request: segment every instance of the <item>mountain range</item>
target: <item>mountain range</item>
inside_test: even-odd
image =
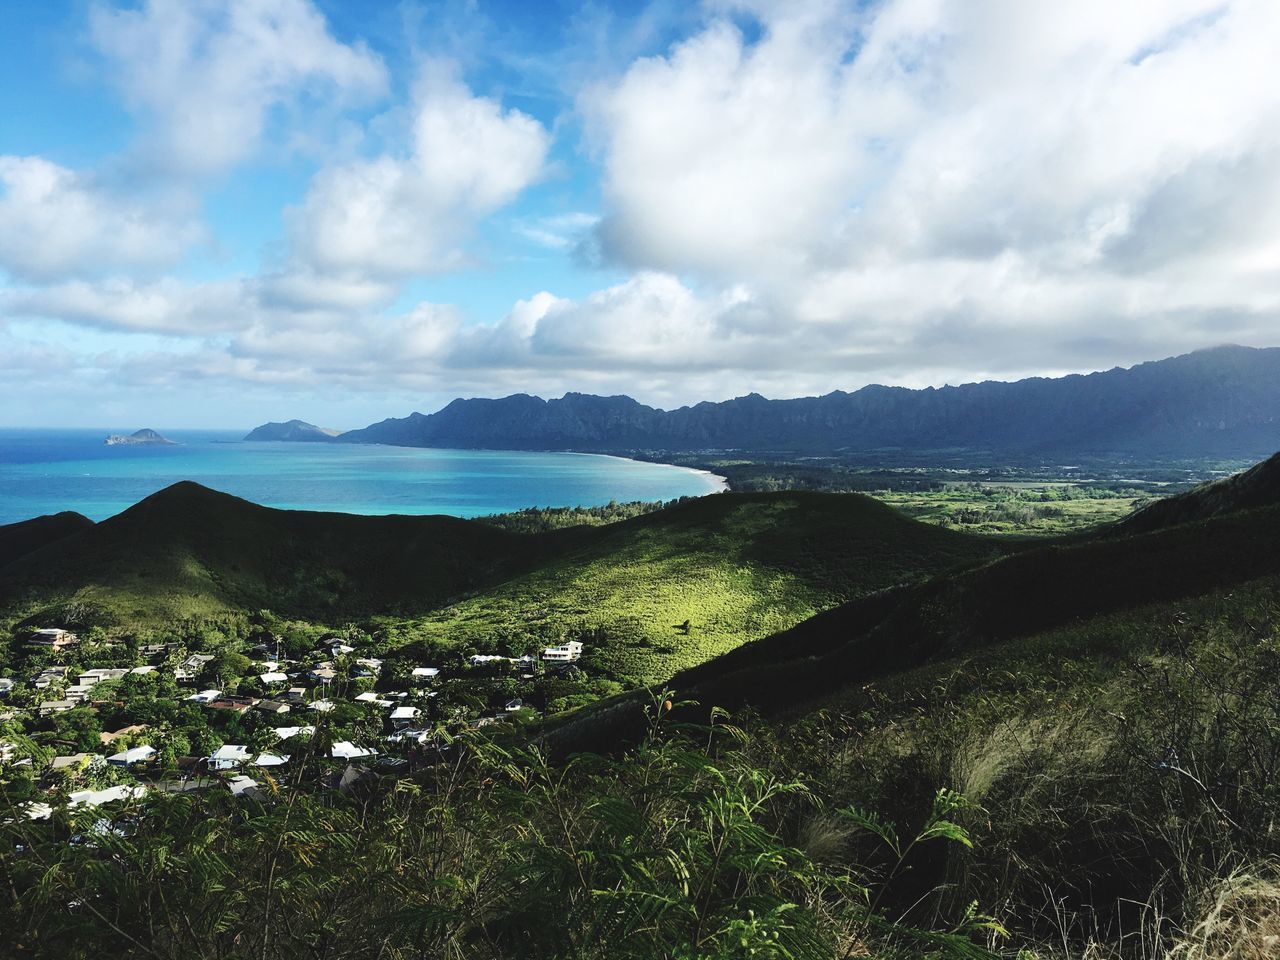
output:
[[[917,389],[875,385],[808,398],[770,400],[758,394],[664,411],[626,397],[570,393],[552,401],[520,393],[500,399],[456,399],[438,412],[391,419],[333,436],[300,421],[260,427],[245,438],[483,449],[568,450],[591,452],[742,450],[824,454],[966,452],[1004,456],[1058,457],[1115,455],[1178,458],[1262,458],[1280,446],[1280,349],[1227,346],[1093,374]]]

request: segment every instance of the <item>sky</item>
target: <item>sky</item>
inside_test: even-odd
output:
[[[1106,369],[1225,343],[1280,346],[1280,5],[1271,0],[945,0],[562,3],[551,0],[8,0],[0,6],[0,426],[245,427],[295,417],[344,430],[471,396],[621,392],[662,407],[758,392],[777,398],[880,383],[919,386]]]

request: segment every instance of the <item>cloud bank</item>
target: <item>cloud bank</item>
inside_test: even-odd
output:
[[[360,121],[356,146],[321,158],[294,202],[279,212],[280,240],[256,270],[209,281],[156,273],[208,239],[194,210],[107,188],[94,176],[31,155],[0,158],[0,263],[15,281],[0,296],[2,314],[23,322],[57,320],[106,330],[187,338],[182,351],[132,354],[128,374],[163,386],[182,379],[410,394],[612,388],[668,403],[759,390],[793,394],[886,381],[914,384],[1097,368],[1224,342],[1280,343],[1280,84],[1274,82],[1280,6],[1261,0],[1032,4],[1010,0],[887,0],[871,3],[707,3],[700,26],[657,53],[621,64],[564,103],[554,124],[517,108],[500,87],[481,93],[450,62],[417,62],[402,101]],[[137,147],[177,181],[225,174],[277,138],[279,117],[397,95],[386,63],[362,42],[340,40],[308,1],[149,2],[138,10],[95,7],[90,31],[129,107],[144,121]],[[500,317],[414,295],[425,279],[504,269],[474,245],[480,231],[503,231],[541,256],[573,258],[597,288],[568,294],[536,282]],[[566,176],[566,161],[592,185],[598,208],[519,207]]]

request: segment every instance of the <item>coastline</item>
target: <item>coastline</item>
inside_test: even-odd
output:
[[[649,459],[621,454],[563,449],[537,449],[478,447],[473,448],[455,447],[439,447],[408,444],[349,442],[344,443],[338,435],[327,440],[250,440],[243,438],[239,442],[262,443],[316,444],[320,445],[382,447],[394,449],[433,450],[448,452],[508,454],[513,453],[537,453],[560,454],[606,458],[620,461],[660,466],[706,476],[715,481],[716,489],[709,490],[706,495],[732,492],[732,486],[727,478],[708,469],[673,463],[663,460]]]
[[[713,495],[733,491],[727,478],[708,469],[671,463],[659,460],[649,460],[617,454],[598,453],[583,451],[561,450],[529,451],[529,452],[562,453],[586,456],[600,457],[636,463],[642,463],[670,468],[708,477],[715,481],[717,489],[710,490],[706,495]],[[444,448],[420,448],[424,449],[446,449]]]
[[[609,502],[652,503],[701,497],[729,490],[728,480],[707,469],[620,455],[577,451],[474,450],[391,445],[336,445],[232,440],[228,431],[175,432],[185,443],[104,445],[99,429],[0,432],[0,526],[72,510],[99,522],[125,511],[160,490],[185,480],[275,509],[370,516],[440,514],[469,519],[537,507],[602,506]],[[553,455],[566,453],[607,458],[594,467]]]

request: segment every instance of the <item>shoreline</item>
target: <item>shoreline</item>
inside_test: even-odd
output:
[[[705,468],[693,467],[656,460],[648,460],[617,454],[597,453],[593,452],[564,450],[544,450],[542,451],[514,451],[522,452],[562,453],[583,456],[601,457],[635,463],[641,463],[665,467],[695,474],[707,476],[716,482],[716,488],[703,495],[713,495],[733,491],[727,478]],[[418,448],[422,449],[457,449],[455,448]],[[511,451],[491,451],[495,452],[513,452]]]
[[[706,468],[610,453],[563,450],[495,450],[379,444],[343,444],[341,450],[320,451],[321,443],[224,441],[227,431],[211,431],[187,444],[103,446],[97,430],[66,430],[54,445],[55,456],[46,463],[42,450],[28,442],[35,430],[15,441],[11,452],[0,436],[0,490],[26,476],[26,494],[15,497],[0,514],[0,527],[66,512],[78,512],[97,522],[118,515],[168,486],[186,480],[272,509],[365,516],[414,516],[441,515],[469,519],[538,508],[595,508],[610,503],[654,503],[701,497],[731,491],[728,479]],[[368,459],[391,464],[389,477],[409,468],[408,459],[438,460],[443,483],[439,490],[425,486],[406,498],[410,484],[391,482],[389,491],[335,499],[326,486],[340,483],[347,461]],[[475,496],[459,485],[452,462],[472,457],[477,461],[471,469],[510,477],[503,483],[521,497]],[[316,463],[285,488],[256,481],[269,462],[296,454]],[[575,454],[628,463],[635,469],[574,467],[566,460],[559,468],[547,454]],[[105,483],[117,476],[128,489],[98,491],[94,479]],[[490,458],[510,458],[513,462],[493,467],[484,466]],[[224,471],[221,450],[232,459]]]

